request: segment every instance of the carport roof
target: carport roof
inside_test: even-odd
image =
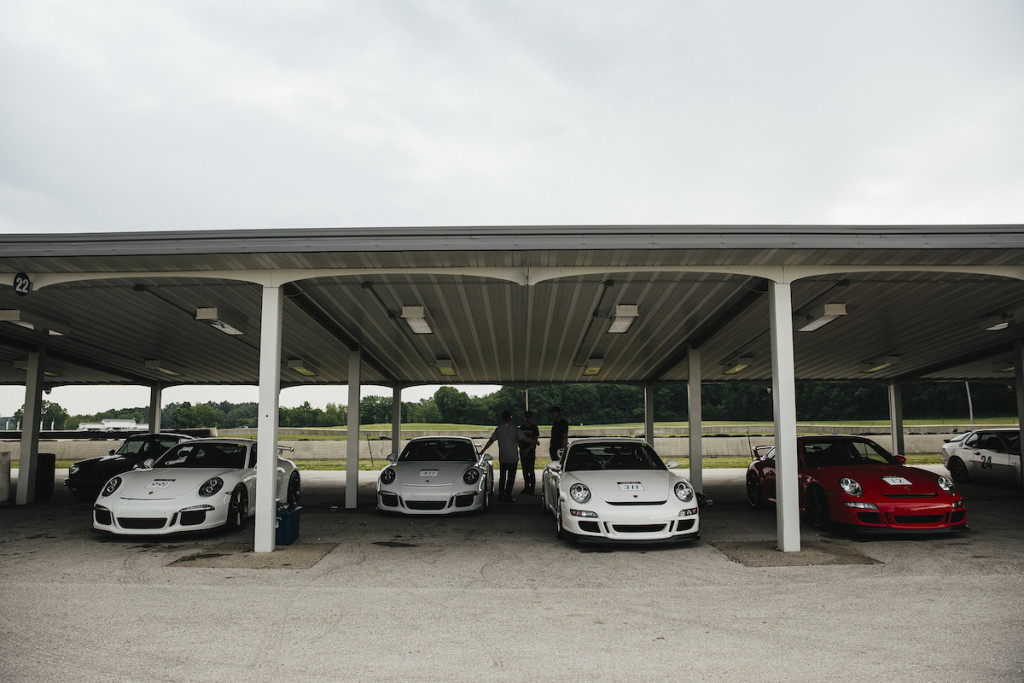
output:
[[[11,283],[15,273],[26,273],[36,286],[28,296],[17,296],[10,286],[0,293],[0,309],[17,310],[63,333],[59,337],[9,324],[0,326],[0,384],[24,384],[27,352],[45,343],[52,384],[253,384],[257,383],[261,284],[280,284],[285,293],[282,385],[347,383],[348,348],[362,348],[366,384],[481,383],[531,385],[548,383],[686,381],[686,347],[700,347],[704,381],[765,380],[771,378],[766,288],[769,279],[792,279],[793,306],[799,320],[824,303],[844,303],[848,314],[814,332],[796,332],[796,372],[799,379],[1010,379],[1012,342],[1024,336],[1021,324],[987,332],[978,323],[993,316],[1024,315],[1024,225],[979,226],[522,226],[249,230],[4,236],[0,267]],[[212,307],[236,322],[243,335],[228,336],[194,318],[198,307]],[[611,313],[621,304],[638,306],[639,318],[625,334],[608,333]],[[432,334],[413,334],[402,318],[402,306],[424,306]],[[304,377],[287,365],[298,360],[317,374]],[[750,366],[735,374],[723,374],[741,359]],[[596,375],[583,375],[588,360],[600,365]],[[449,360],[454,376],[439,374]],[[866,373],[889,359],[890,366]],[[179,373],[167,376],[153,365]]]

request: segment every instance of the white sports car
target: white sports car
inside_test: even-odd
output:
[[[1016,483],[1020,482],[1021,453],[1020,440],[1020,430],[1016,428],[986,428],[965,433],[946,440],[942,448],[941,462],[950,473],[953,482],[960,483],[972,480],[1001,480]]]
[[[589,541],[656,542],[690,541],[699,538],[699,519],[697,495],[689,482],[668,470],[679,465],[673,461],[664,464],[653,449],[640,439],[622,438],[584,438],[571,442],[561,460],[551,462],[542,473],[542,504],[545,511],[554,514],[558,537]]]
[[[147,460],[142,467],[111,478],[102,489],[93,507],[93,529],[123,535],[156,535],[209,529],[224,526],[232,532],[243,527],[255,498],[257,443],[246,439],[211,438],[186,441],[173,447],[156,460]],[[277,455],[277,501],[298,504],[300,495],[300,478],[294,463]]]
[[[493,490],[493,475],[492,456],[479,454],[474,442],[468,437],[444,436],[440,437],[418,437],[410,440],[399,456],[389,455],[388,460],[392,463],[382,470],[378,480],[377,495],[378,510],[408,514],[436,515],[488,509]]]

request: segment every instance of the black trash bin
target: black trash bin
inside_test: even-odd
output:
[[[35,493],[34,498],[36,501],[52,499],[54,494],[55,468],[56,456],[51,453],[38,453],[36,467]]]

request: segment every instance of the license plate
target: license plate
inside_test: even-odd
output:
[[[618,484],[619,490],[623,492],[636,491],[644,491],[644,488],[640,482],[619,482]]]
[[[432,470],[421,470],[420,475],[422,477],[435,477],[439,475],[439,470],[434,469]]]
[[[147,489],[160,489],[169,487],[175,480],[171,479],[160,479],[154,480],[147,486]]]
[[[885,482],[891,485],[897,486],[898,485],[912,485],[912,482],[905,478],[900,476],[887,476],[882,478]]]

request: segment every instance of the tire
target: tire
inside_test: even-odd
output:
[[[948,462],[947,468],[953,481],[958,484],[969,481],[970,479],[965,463],[958,457],[951,457]]]
[[[829,509],[828,499],[823,489],[817,486],[815,486],[808,491],[807,508],[807,513],[808,519],[812,527],[820,531],[827,531],[831,526],[831,521]]]
[[[293,471],[289,478],[286,497],[287,503],[291,506],[295,506],[299,505],[301,496],[301,485],[300,476],[297,471]]]
[[[761,490],[761,487],[758,475],[752,472],[748,474],[746,483],[747,497],[748,504],[755,509],[760,509],[764,507],[764,502]]]
[[[248,516],[248,496],[244,487],[238,487],[232,493],[229,504],[228,515],[226,526],[229,531],[237,531],[243,528]]]

